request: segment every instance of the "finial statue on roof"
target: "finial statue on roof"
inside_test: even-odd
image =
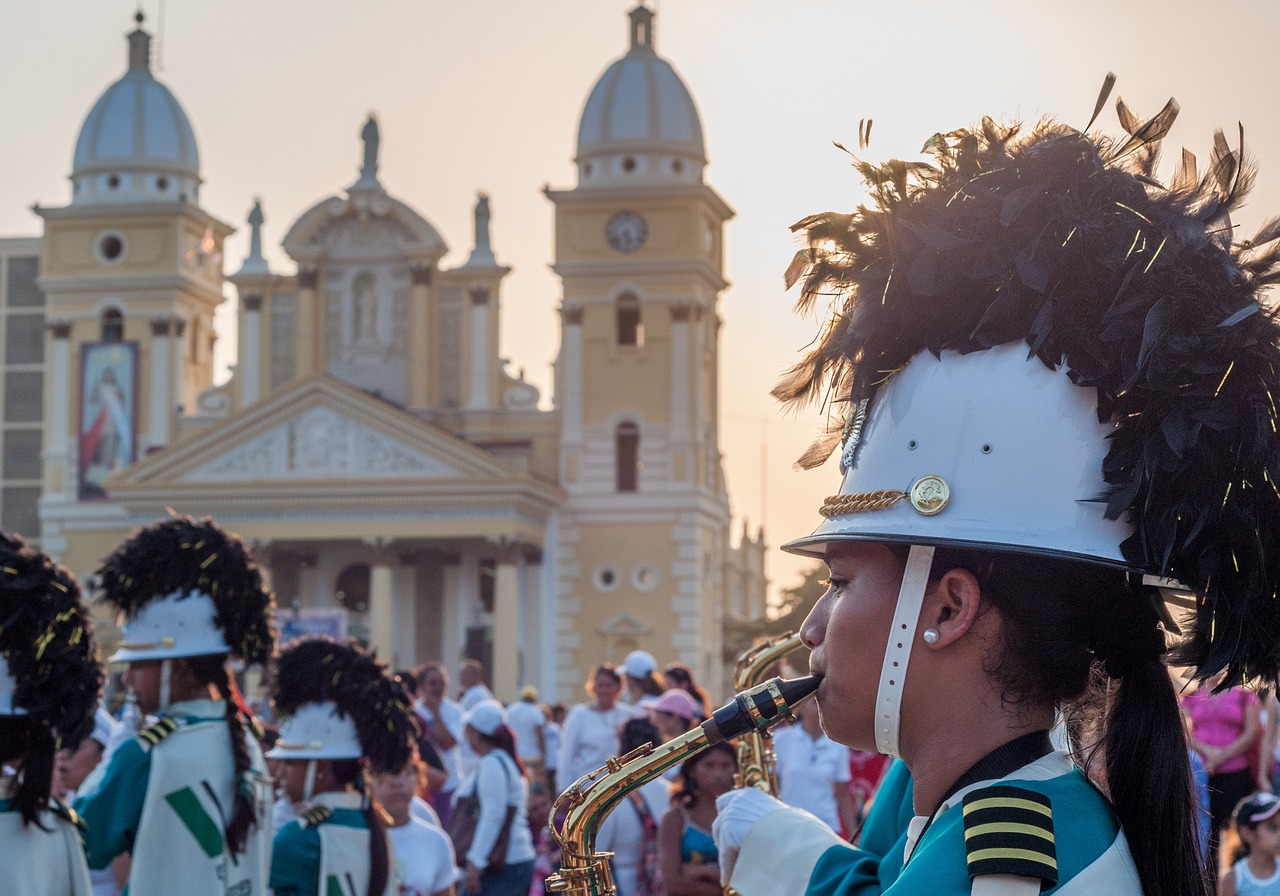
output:
[[[254,204],[247,218],[247,222],[250,226],[250,244],[249,251],[239,272],[241,274],[260,274],[269,272],[269,267],[262,254],[262,242],[261,229],[265,219],[260,198],[255,197]]]
[[[476,204],[474,208],[474,248],[468,260],[467,265],[492,265],[496,263],[491,244],[490,229],[491,213],[488,193],[479,192]]]
[[[375,115],[371,112],[361,131],[361,138],[364,144],[363,164],[357,186],[377,186],[378,153],[380,142],[378,123]]]
[[[150,53],[151,35],[142,28],[146,17],[140,7],[134,17],[136,24],[135,30],[128,35],[129,53],[129,66],[130,70],[145,69],[150,69]]]

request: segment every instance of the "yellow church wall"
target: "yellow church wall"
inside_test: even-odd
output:
[[[580,606],[575,625],[583,638],[575,661],[584,677],[591,665],[602,661],[620,662],[631,649],[647,649],[661,660],[671,658],[672,615],[669,604],[676,586],[672,571],[675,552],[669,523],[632,523],[612,525],[593,522],[580,528],[581,535],[574,552],[581,569],[578,577]],[[641,619],[651,630],[649,634],[636,638],[634,645],[628,646],[602,634],[605,625],[623,613]],[[612,591],[602,592],[594,584],[602,570],[613,570],[617,583]],[[654,586],[648,591],[637,588],[633,579],[646,566],[655,574]]]
[[[43,277],[70,276],[116,276],[134,274],[147,274],[172,270],[177,252],[177,238],[172,223],[164,221],[139,221],[127,219],[112,219],[109,224],[100,220],[84,221],[48,221],[42,250],[41,269]],[[123,236],[125,249],[118,262],[108,264],[97,259],[94,249],[100,236],[108,231]]]

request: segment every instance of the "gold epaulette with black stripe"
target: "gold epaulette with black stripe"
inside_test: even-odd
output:
[[[1051,804],[1047,796],[1029,789],[1008,785],[995,785],[970,792],[963,799],[963,815],[969,879],[997,874],[1040,879],[1042,891],[1057,885],[1058,873]]]
[[[331,818],[333,814],[332,810],[326,806],[317,806],[308,810],[301,814],[299,820],[303,827],[316,827]]]
[[[138,737],[153,747],[172,734],[179,727],[178,722],[170,718],[164,718],[138,732]]]
[[[69,806],[55,799],[50,801],[50,809],[56,816],[75,827],[83,834],[86,829],[86,824],[83,818]]]

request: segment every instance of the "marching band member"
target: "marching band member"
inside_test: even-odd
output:
[[[272,598],[242,542],[207,518],[173,517],[141,529],[104,562],[98,572],[105,599],[124,615],[123,642],[110,661],[128,663],[123,682],[134,694],[140,711],[160,718],[114,750],[101,776],[92,775],[73,804],[86,823],[85,846],[90,867],[103,868],[121,853],[131,853],[128,896],[180,893],[214,896],[259,896],[265,894],[270,850],[270,781],[249,719],[241,709],[227,663],[232,655],[249,664],[264,663],[273,651]]]
[[[51,798],[55,751],[60,747],[75,748],[93,732],[93,716],[103,678],[95,653],[87,611],[81,602],[79,588],[71,574],[14,536],[0,534],[0,764],[0,839],[6,858],[0,865],[0,892],[31,896],[89,896],[91,885],[74,813]]]
[[[834,391],[846,403],[840,494],[826,501],[818,530],[783,549],[827,561],[831,583],[803,626],[825,730],[838,743],[901,757],[912,772],[915,803],[900,866],[843,843],[815,820],[750,788],[725,796],[716,826],[726,879],[742,896],[783,892],[831,894],[1093,893],[1204,896],[1184,727],[1165,666],[1166,636],[1174,627],[1156,586],[1174,578],[1193,594],[1194,615],[1173,657],[1203,679],[1224,668],[1227,682],[1277,678],[1280,634],[1280,439],[1277,435],[1280,360],[1275,315],[1260,304],[1259,290],[1280,277],[1274,225],[1252,243],[1234,244],[1228,216],[1252,180],[1249,164],[1218,135],[1210,175],[1198,177],[1191,157],[1169,188],[1153,179],[1155,148],[1177,112],[1176,103],[1145,124],[1118,103],[1127,137],[1112,141],[1047,121],[1025,132],[991,122],[929,139],[930,163],[863,164],[873,200],[852,214],[818,214],[797,224],[809,237],[787,277],[803,280],[802,306],[835,292],[840,302],[817,345],[777,393],[796,403]],[[1090,720],[1100,737],[1072,758],[1051,748],[1055,713],[1090,700],[1106,701],[1105,715]],[[806,460],[819,463],[835,446],[831,437]]]
[[[279,761],[283,788],[300,813],[277,833],[273,845],[270,884],[275,896],[395,896],[399,888],[383,810],[370,800],[366,764],[375,772],[399,773],[413,757],[417,731],[410,700],[401,685],[391,678],[383,664],[358,647],[318,637],[299,640],[282,652],[276,661],[273,697],[276,709],[285,716],[279,739],[267,756]]]

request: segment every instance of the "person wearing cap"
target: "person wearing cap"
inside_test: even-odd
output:
[[[1280,892],[1280,798],[1268,792],[1257,792],[1241,799],[1234,808],[1232,820],[1239,842],[1234,854],[1231,866],[1219,883],[1218,896],[1278,896]]]
[[[618,730],[625,721],[633,716],[633,706],[617,701],[622,688],[622,677],[612,664],[604,663],[597,666],[584,688],[593,701],[574,706],[568,713],[561,731],[557,778],[557,785],[563,789],[567,788],[583,776],[604,766],[606,760],[618,753]]]
[[[526,896],[532,883],[536,854],[528,821],[528,783],[524,769],[516,754],[516,744],[503,706],[494,700],[483,700],[464,714],[464,733],[478,760],[474,772],[459,788],[454,801],[469,797],[478,800],[479,812],[469,849],[457,859],[464,865],[463,892],[485,896]],[[501,867],[491,867],[490,856],[505,832],[509,840]]]
[[[109,660],[128,664],[122,681],[131,690],[141,712],[159,719],[113,750],[102,773],[84,784],[73,806],[85,821],[84,842],[90,868],[103,868],[121,854],[130,853],[129,895],[142,896],[179,892],[215,896],[265,892],[270,855],[271,784],[261,752],[227,665],[233,656],[247,664],[265,663],[273,651],[272,598],[243,543],[210,520],[175,516],[141,529],[105,560],[97,573],[104,597],[124,616],[121,647]]]
[[[0,840],[6,857],[0,864],[0,893],[28,896],[89,896],[91,884],[74,813],[51,797],[55,755],[60,746],[72,751],[93,733],[93,716],[103,679],[96,657],[89,616],[74,576],[16,536],[0,532]]]
[[[622,700],[632,706],[643,710],[663,693],[663,683],[656,673],[657,664],[653,656],[644,650],[635,650],[628,654],[623,663],[622,670],[625,680],[625,691]]]
[[[668,689],[647,707],[650,716],[663,743],[685,733],[704,719],[701,709],[691,695],[683,689]]]
[[[1173,102],[1149,122],[1116,104],[1126,135],[1113,140],[1048,121],[1025,130],[992,122],[931,137],[922,162],[859,163],[872,198],[855,212],[814,214],[797,225],[808,237],[786,277],[802,284],[802,307],[833,295],[833,318],[776,394],[787,401],[832,400],[845,411],[803,460],[814,467],[840,445],[841,491],[823,504],[819,528],[783,549],[826,560],[830,585],[803,625],[824,729],[839,744],[903,758],[912,775],[914,810],[900,869],[841,842],[825,825],[750,788],[725,795],[716,824],[725,880],[741,894],[881,892],[888,896],[977,892],[1204,896],[1207,878],[1199,855],[1187,744],[1164,656],[1176,625],[1159,589],[1178,588],[1191,610],[1172,658],[1202,680],[1225,668],[1227,681],[1277,681],[1280,635],[1280,440],[1275,396],[1280,394],[1280,326],[1260,302],[1260,290],[1277,279],[1277,227],[1236,245],[1229,219],[1251,181],[1247,161],[1218,134],[1211,173],[1201,179],[1190,156],[1169,188],[1154,179],[1155,149],[1178,111]],[[1048,738],[1059,710],[1098,740],[1059,754]]]
[[[367,772],[399,774],[413,758],[418,726],[408,695],[379,661],[353,643],[338,643],[322,636],[296,640],[276,658],[272,702],[282,717],[280,736],[267,757],[279,763],[282,790],[297,808],[297,817],[284,825],[274,837],[271,861],[270,888],[276,896],[395,896],[399,889],[395,861],[382,810],[370,800]]]
[[[508,705],[506,709],[509,725],[514,736],[518,755],[531,780],[545,780],[545,763],[546,747],[544,729],[546,718],[538,702],[539,694],[537,688],[527,684],[521,691],[519,700]]]

